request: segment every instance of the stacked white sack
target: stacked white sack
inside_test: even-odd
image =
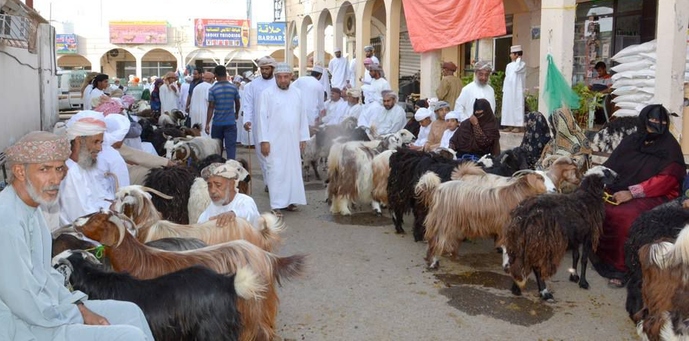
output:
[[[613,114],[615,116],[637,116],[644,107],[649,104],[657,103],[654,97],[655,93],[655,73],[657,56],[656,51],[656,41],[654,40],[649,42],[637,45],[630,46],[622,50],[615,55],[611,59],[620,64],[610,69],[616,73],[612,77],[614,91],[611,93],[616,96],[613,101],[618,108]],[[684,76],[685,82],[689,82],[689,45],[687,48],[687,59]]]

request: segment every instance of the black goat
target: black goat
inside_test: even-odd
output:
[[[513,294],[520,295],[532,270],[536,278],[540,295],[543,300],[554,301],[553,296],[546,287],[545,280],[556,273],[558,266],[568,249],[572,249],[573,266],[570,270],[570,281],[577,282],[581,288],[588,289],[589,285],[586,279],[586,270],[589,254],[597,249],[605,213],[605,208],[603,199],[604,185],[612,183],[617,176],[613,171],[603,166],[596,166],[586,173],[579,188],[570,194],[546,194],[526,199],[511,212],[511,221],[506,227],[502,244],[506,249],[507,259],[503,258],[503,264],[505,271],[510,273],[514,281],[512,288]],[[581,264],[581,278],[577,274],[577,267],[580,255],[578,249],[583,245]]]
[[[644,245],[652,243],[660,239],[665,238],[675,240],[680,232],[689,222],[689,210],[682,208],[682,201],[687,198],[681,197],[641,214],[632,224],[629,231],[627,240],[624,245],[625,253],[625,262],[627,269],[627,290],[626,309],[631,319],[634,320],[634,315],[643,308],[642,289],[642,271],[639,259],[639,249]]]
[[[515,148],[503,151],[498,156],[488,155],[481,158],[477,163],[484,168],[486,173],[509,177],[519,170],[529,169],[528,159],[528,155],[526,151],[520,147],[515,147]]]
[[[162,127],[157,129],[149,136],[145,140],[142,133],[142,141],[152,143],[155,149],[159,156],[166,157],[166,151],[164,146],[168,139],[168,138],[185,137],[185,135],[180,128],[173,127]]]
[[[145,186],[159,191],[173,197],[173,199],[167,200],[154,195],[152,200],[156,209],[162,214],[162,219],[171,221],[180,224],[189,224],[188,207],[188,203],[190,195],[190,190],[195,178],[195,171],[191,167],[181,166],[166,166],[164,167],[151,169],[144,182]]]
[[[251,299],[262,290],[255,275],[247,268],[238,269],[237,274],[230,276],[222,275],[204,267],[194,266],[150,280],[138,280],[125,273],[105,272],[94,265],[95,260],[85,251],[67,251],[53,258],[53,266],[66,266],[70,282],[75,289],[85,292],[92,299],[109,299],[132,302],[138,305],[144,313],[156,340],[238,340],[241,330],[241,319],[237,307],[237,296],[247,299]]]

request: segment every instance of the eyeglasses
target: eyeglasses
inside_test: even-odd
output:
[[[614,196],[606,192],[604,192],[603,195],[603,200],[608,203],[615,206],[619,205],[619,203],[615,201]]]

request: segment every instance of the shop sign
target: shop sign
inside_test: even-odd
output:
[[[257,43],[260,45],[285,45],[286,29],[285,23],[257,23]]]
[[[146,22],[140,21],[138,22],[110,22],[109,25],[110,43],[115,44],[167,44],[168,33],[168,23],[163,21]]]
[[[248,47],[250,42],[250,29],[249,20],[215,19],[195,19],[194,26],[195,46],[200,47]]]
[[[55,40],[56,48],[56,54],[78,54],[78,47],[77,36],[74,34],[56,34]]]

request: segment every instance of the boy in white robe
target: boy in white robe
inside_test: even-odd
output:
[[[418,108],[414,116],[415,120],[420,124],[419,132],[417,138],[411,146],[410,144],[410,149],[417,150],[423,150],[424,145],[427,143],[430,133],[433,113],[430,109],[424,108]]]
[[[460,123],[459,119],[459,115],[455,112],[451,112],[444,116],[447,128],[443,134],[440,144],[440,148],[450,148],[450,140],[455,133],[456,133]]]
[[[506,127],[505,129],[516,133],[523,132],[524,122],[524,92],[526,73],[526,65],[522,60],[522,50],[521,45],[515,45],[510,47],[510,55],[511,61],[506,68],[503,86],[501,125]]]

